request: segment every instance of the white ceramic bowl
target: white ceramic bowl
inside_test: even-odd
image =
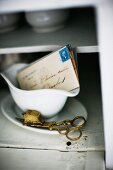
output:
[[[11,94],[16,104],[24,111],[31,109],[32,110],[36,110],[40,111],[43,117],[49,118],[57,114],[63,107],[68,97],[72,97],[76,96],[79,92],[80,89],[79,88],[72,92],[62,91],[64,90],[49,89],[31,90],[30,91],[24,90],[18,88],[18,84],[16,79],[16,75],[18,71],[27,66],[27,64],[16,64],[12,66],[8,68],[8,69],[1,73],[2,77],[5,79],[8,84]]]
[[[3,33],[11,31],[15,29],[17,25],[17,23],[19,19],[19,14],[15,13],[8,13],[10,14],[7,13],[5,14],[0,14],[0,33]]]
[[[36,32],[48,32],[55,31],[62,28],[63,27],[64,27],[66,22],[69,17],[70,11],[66,9],[62,9],[64,10],[52,10],[42,11],[26,12],[25,15],[27,21],[33,28]]]

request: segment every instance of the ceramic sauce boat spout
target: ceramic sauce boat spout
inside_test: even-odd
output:
[[[18,71],[26,67],[28,65],[24,63],[19,63],[21,64],[15,64],[7,69],[1,73],[1,76],[4,78],[8,85],[12,96],[15,102],[21,110],[25,111],[28,110],[36,110],[40,112],[41,112],[42,116],[48,118],[49,118],[57,114],[64,106],[68,97],[72,97],[76,96],[79,92],[80,88],[75,89],[73,92],[68,92],[63,90],[53,89],[47,89],[29,90],[23,90],[19,88],[18,83],[16,77]]]
[[[18,88],[18,83],[16,77],[16,73],[17,75],[18,71],[26,67],[28,65],[26,64],[22,64],[24,63],[20,64],[16,64],[12,66],[0,73],[3,78],[4,78],[7,83],[9,87],[16,88]]]

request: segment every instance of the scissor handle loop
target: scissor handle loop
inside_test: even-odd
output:
[[[66,137],[70,140],[75,141],[81,138],[82,134],[82,132],[79,128],[75,127],[71,127],[73,128],[68,129],[66,135]],[[78,131],[79,133],[77,137],[71,137],[70,138],[69,133],[73,131]]]
[[[78,129],[82,128],[85,124],[86,123],[86,119],[82,116],[77,116],[71,121],[71,125],[72,125]],[[83,121],[83,123],[81,124],[77,124],[79,125],[75,124],[75,121],[78,119],[82,119]]]

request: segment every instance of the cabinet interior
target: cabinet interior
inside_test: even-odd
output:
[[[24,11],[20,11],[20,14],[23,18],[17,29],[11,32],[0,35],[0,72],[8,66],[20,62],[25,62],[29,63],[34,61],[53,51],[69,43],[72,47],[77,49],[77,56],[78,70],[80,85],[80,92],[76,99],[80,101],[84,105],[87,110],[88,114],[88,118],[83,135],[82,140],[75,142],[67,143],[68,141],[64,139],[63,140],[55,137],[49,137],[42,135],[38,140],[36,134],[32,134],[28,133],[25,138],[24,132],[20,133],[18,129],[11,127],[12,140],[8,141],[8,137],[5,136],[5,132],[2,136],[4,141],[4,144],[2,140],[0,142],[1,147],[8,145],[9,148],[13,146],[20,147],[19,143],[21,140],[21,146],[27,148],[45,149],[67,151],[77,151],[77,154],[82,153],[96,151],[104,153],[105,148],[104,145],[104,138],[103,123],[102,108],[101,85],[100,73],[99,56],[98,43],[97,38],[95,18],[96,19],[95,13],[95,9],[91,7],[86,8],[70,8],[71,12],[71,16],[69,22],[65,28],[61,30],[55,32],[40,34],[34,32],[31,28],[26,22],[24,16]],[[5,94],[6,95],[6,89],[8,90],[8,86],[0,75],[0,86],[1,96]],[[33,137],[32,147],[30,141],[29,134]],[[19,139],[16,139],[15,134],[17,131],[19,134]],[[42,143],[41,137],[44,139]],[[7,91],[8,95],[10,91]],[[4,127],[4,133],[6,130]]]
[[[92,149],[93,150],[104,150],[104,144],[103,125],[102,109],[101,92],[100,74],[99,61],[99,54],[97,53],[88,53],[82,54],[84,53],[78,53],[77,56],[78,70],[80,85],[80,92],[75,98],[79,100],[85,107],[88,113],[88,118],[85,129],[85,133],[88,137],[89,143],[88,141],[88,146],[86,146],[85,141],[84,139],[82,145],[81,143],[79,149],[82,150],[88,150]],[[31,53],[25,54],[27,53],[16,54],[19,58],[20,59],[16,62],[29,62],[34,61],[38,58],[36,57],[40,58],[49,53],[51,52],[46,52],[44,53]],[[0,77],[0,81],[2,82],[0,85],[1,86],[0,88],[8,88],[4,80]],[[6,55],[6,57],[11,57],[11,55]],[[100,136],[98,139],[98,135]],[[95,143],[96,141],[96,145]]]
[[[23,53],[34,52],[41,52],[52,51],[58,48],[67,44],[70,44],[74,47],[72,48],[77,47],[78,52],[96,52],[98,51],[97,44],[98,46],[96,33],[95,14],[95,9],[90,7],[91,8],[70,8],[70,17],[65,27],[60,30],[54,32],[42,33],[38,33],[34,31],[33,30],[26,22],[24,16],[24,12],[20,14],[22,19],[20,24],[14,31],[3,34],[1,34],[0,39],[0,54],[13,53],[20,53],[25,52]]]

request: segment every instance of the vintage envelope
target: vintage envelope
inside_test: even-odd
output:
[[[25,90],[42,89],[60,89],[68,91],[71,91],[77,88],[79,88],[79,83],[77,71],[76,66],[76,64],[73,57],[73,54],[68,45],[42,58],[31,64],[26,68],[25,69],[20,71],[17,75],[17,79],[21,88]]]

